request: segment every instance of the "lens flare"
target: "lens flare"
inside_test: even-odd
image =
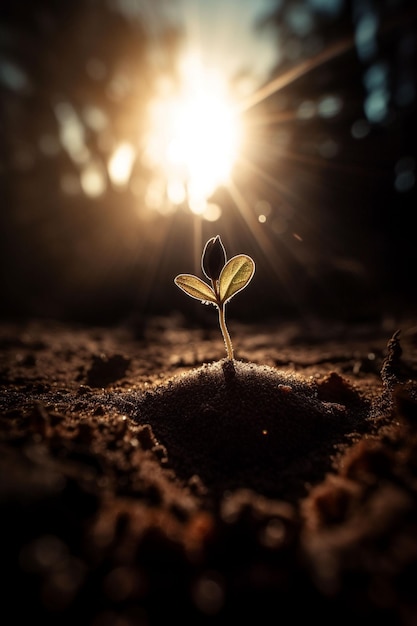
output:
[[[193,213],[204,214],[208,206],[208,200],[219,186],[228,182],[237,156],[242,136],[242,131],[236,106],[228,92],[226,83],[218,73],[208,72],[192,61],[183,65],[180,92],[170,97],[160,97],[153,103],[151,111],[151,131],[147,144],[147,157],[153,168],[157,167],[165,177],[168,200],[174,204],[186,202]]]

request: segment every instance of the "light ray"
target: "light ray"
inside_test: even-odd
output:
[[[276,178],[266,172],[260,167],[255,164],[248,159],[241,157],[240,161],[247,169],[251,171],[261,180],[268,183],[269,186],[279,192],[283,193],[287,196],[291,195],[289,190],[287,186],[286,186]],[[279,201],[283,201],[281,196]]]
[[[287,265],[282,262],[282,257],[278,254],[276,246],[274,246],[254,214],[250,205],[240,191],[235,183],[231,181],[228,187],[231,196],[245,223],[255,240],[264,257],[283,287],[288,291],[288,297],[292,299],[295,290],[291,290],[291,285],[294,283],[287,269]]]
[[[280,111],[264,113],[262,115],[255,118],[250,118],[245,121],[245,126],[248,130],[251,128],[262,126],[268,126],[274,124],[282,124],[288,122],[297,120],[299,116],[296,111],[287,110],[285,111]]]
[[[301,77],[318,67],[341,55],[350,50],[354,47],[354,41],[352,37],[348,37],[319,52],[315,57],[305,60],[281,75],[272,80],[243,101],[241,105],[241,111],[247,111],[271,96],[285,87],[293,83]]]
[[[337,162],[331,160],[324,157],[307,155],[297,152],[286,150],[285,153],[285,159],[315,167],[320,168],[330,169],[351,174],[363,176],[368,175],[380,174],[380,171],[368,165],[365,171],[363,167],[352,164]]]

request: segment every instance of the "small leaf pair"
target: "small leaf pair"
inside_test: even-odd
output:
[[[225,305],[233,296],[244,288],[251,280],[255,271],[255,264],[252,258],[247,255],[240,254],[226,261],[226,253],[219,235],[207,241],[203,251],[201,263],[203,272],[211,282],[211,286],[196,276],[189,274],[180,274],[173,280],[177,286],[190,296],[204,303],[211,303],[218,307],[219,315],[219,322],[225,343],[228,358],[233,360],[233,349],[230,337],[225,321]]]

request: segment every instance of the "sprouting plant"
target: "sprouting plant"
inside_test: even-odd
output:
[[[227,261],[225,249],[219,235],[208,240],[204,248],[201,261],[202,269],[205,275],[211,282],[211,286],[195,275],[187,274],[179,274],[174,280],[175,284],[189,295],[205,304],[212,303],[218,308],[220,327],[224,340],[228,358],[233,361],[234,356],[232,344],[225,320],[225,306],[235,294],[242,290],[251,280],[255,271],[255,264],[252,258],[243,254],[236,255]]]

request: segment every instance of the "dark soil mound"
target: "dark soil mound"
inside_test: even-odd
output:
[[[155,435],[167,450],[169,462],[180,476],[187,479],[196,473],[213,492],[244,486],[272,496],[299,495],[303,492],[307,481],[318,480],[329,469],[335,446],[344,442],[347,434],[366,430],[367,405],[353,389],[338,375],[321,384],[304,376],[279,371],[271,367],[224,359],[192,370],[162,384],[142,397],[136,418],[139,422],[151,424]],[[335,395],[341,396],[339,402],[326,400]]]

